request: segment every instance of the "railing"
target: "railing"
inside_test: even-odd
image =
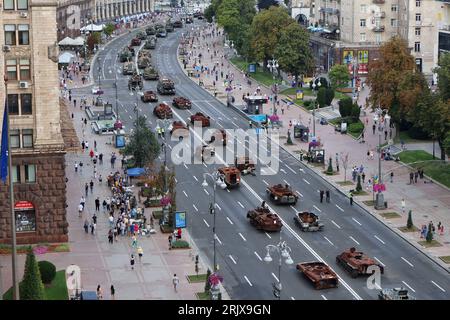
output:
[[[375,26],[373,29],[374,32],[384,32],[385,30],[385,26],[383,25],[381,26]]]

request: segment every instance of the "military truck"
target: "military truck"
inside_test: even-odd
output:
[[[123,66],[123,75],[133,75],[136,71],[135,66],[133,62],[125,62]]]
[[[131,60],[133,56],[129,49],[128,48],[124,48],[118,55],[119,55],[119,61],[123,63]]]
[[[379,294],[378,295],[379,300],[416,300],[415,297],[411,296],[408,291],[408,290],[402,287],[398,288],[387,288],[380,290]]]
[[[140,69],[144,69],[151,66],[151,61],[150,57],[146,56],[145,56],[138,58],[138,68]]]
[[[146,38],[146,33],[141,31],[139,31],[136,36],[138,38],[141,40],[145,40]]]
[[[159,79],[159,75],[157,70],[153,67],[151,66],[144,69],[144,71],[143,76],[145,80],[157,80]]]
[[[240,171],[235,167],[220,167],[222,168],[218,168],[218,172],[223,175],[225,184],[226,184],[228,188],[232,188],[239,187],[240,183]]]
[[[283,224],[277,214],[271,213],[269,209],[263,205],[247,212],[247,217],[252,225],[257,229],[269,232],[279,232],[281,229]]]
[[[297,226],[303,231],[312,231],[310,232],[318,231],[322,231],[324,227],[323,223],[321,223],[319,217],[315,214],[311,212],[303,211],[305,212],[300,212],[295,215],[297,216],[294,216],[294,221]]]
[[[167,78],[163,78],[158,81],[157,88],[158,93],[162,95],[170,95],[175,94],[175,86],[173,81]]]
[[[309,279],[313,284],[316,289],[321,289],[334,288],[338,286],[338,278],[335,272],[331,270],[331,268],[323,262],[318,261],[314,262],[310,262],[300,263],[296,265],[296,269],[303,273],[305,277]]]
[[[150,26],[145,29],[147,35],[154,35],[156,34],[156,30],[154,26]]]
[[[140,91],[141,90],[143,89],[143,83],[142,76],[139,74],[135,72],[130,78],[128,82],[128,89],[131,90],[136,90],[138,87]]]
[[[160,103],[154,108],[153,113],[154,115],[160,119],[166,119],[173,118],[173,114],[171,109],[170,106],[165,103]]]
[[[336,261],[338,265],[342,266],[347,272],[349,272],[352,278],[356,278],[360,275],[369,275],[373,273],[373,272],[369,270],[369,267],[376,266],[380,271],[382,275],[384,272],[384,267],[373,259],[369,257],[362,252],[358,251],[353,247],[347,250],[346,250],[336,257]]]
[[[284,187],[282,184],[278,184],[266,188],[266,192],[269,196],[270,200],[271,200],[277,204],[285,204],[294,205],[298,202],[298,197],[293,191],[287,183]]]

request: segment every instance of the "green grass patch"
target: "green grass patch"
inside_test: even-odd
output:
[[[190,248],[189,243],[187,241],[183,240],[177,240],[172,242],[172,249],[186,249]]]
[[[438,160],[432,161],[433,159],[432,155],[422,150],[405,150],[398,154],[401,162],[411,165],[414,168],[419,168],[423,169],[425,174],[435,180],[450,188],[450,163]]]
[[[408,133],[408,131],[400,131],[399,135],[396,136],[394,140],[396,144],[397,143],[400,143],[400,141],[404,141],[406,143],[424,143],[422,142],[433,141],[428,139],[423,140],[412,138]]]
[[[275,83],[279,83],[280,81],[276,79],[273,79],[273,74],[269,72],[265,71],[264,72],[258,64],[257,64],[255,73],[250,73],[250,76],[258,82],[267,86],[271,86]],[[229,61],[236,66],[236,67],[242,71],[247,72],[249,63],[244,60],[244,59],[237,57],[229,59],[231,60]]]
[[[65,243],[63,244],[61,244],[57,246],[54,250],[56,252],[69,252],[70,250],[69,244]]]
[[[336,183],[342,186],[350,186],[355,184],[351,181],[339,181]]]
[[[205,282],[206,280],[206,274],[200,274],[198,275],[188,275],[187,278],[190,284],[191,283],[196,283]]]
[[[398,229],[403,232],[416,232],[420,230],[415,226],[411,227],[413,228],[408,228],[405,226],[401,227],[398,228]]]
[[[197,292],[196,295],[198,300],[210,300],[210,293],[208,292]]]
[[[396,212],[383,212],[385,213],[380,213],[381,216],[387,219],[390,219],[399,218],[402,216]]]
[[[57,271],[55,278],[49,286],[44,286],[46,296],[46,300],[67,300],[69,299],[67,290],[65,274],[65,270]],[[3,300],[12,300],[12,286],[3,296]]]
[[[161,219],[163,216],[163,211],[159,210],[160,211],[153,211],[153,213],[152,214],[154,219]]]
[[[363,190],[361,191],[354,191],[351,193],[355,196],[363,196],[368,195],[370,194]]]
[[[375,203],[375,201],[373,200],[366,200],[361,202],[365,203],[364,204],[370,207],[373,207]]]
[[[441,247],[442,245],[441,243],[435,240],[433,240],[429,242],[427,241],[419,241],[418,243],[423,246],[427,248],[434,247]]]
[[[450,256],[441,256],[439,257],[444,263],[449,264],[450,264]]]
[[[336,175],[339,173],[335,172],[337,171],[329,172],[326,170],[321,172],[323,172],[323,173],[330,176]]]
[[[313,94],[312,90],[308,87],[303,87],[305,88],[288,88],[281,91],[280,92],[281,96],[282,95],[296,96],[297,90],[302,90],[305,97],[306,96],[313,96]]]

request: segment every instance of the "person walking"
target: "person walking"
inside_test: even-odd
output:
[[[322,190],[320,190],[320,203],[323,203],[324,191]]]
[[[98,197],[95,199],[95,211],[99,211],[100,209],[100,201]]]
[[[138,255],[139,259],[140,264],[142,259],[143,254],[143,250],[142,247],[139,246],[137,249],[137,250]]]
[[[110,290],[111,300],[115,300],[115,289],[114,285],[111,285]]]
[[[133,270],[134,270],[135,259],[133,254],[131,254],[130,263],[132,271]]]
[[[169,247],[169,251],[172,247],[172,245],[173,237],[171,233],[168,237]]]
[[[110,229],[108,233],[108,241],[111,245],[113,242],[113,233],[111,229]]]
[[[100,285],[98,285],[97,288],[97,298],[98,300],[102,300],[103,298],[103,293],[102,289]]]
[[[132,241],[131,246],[134,248],[138,247],[137,246],[137,240],[135,235],[132,236]]]
[[[414,182],[413,177],[414,179],[414,173],[412,172],[411,171],[409,175],[410,179],[410,183],[408,184],[413,184]]]
[[[350,201],[350,205],[353,206],[353,195],[350,191],[349,199]]]
[[[88,195],[89,186],[88,183],[85,183],[85,192],[86,198]]]
[[[91,234],[94,235],[95,227],[96,225],[93,221],[90,226],[91,230]]]
[[[362,178],[362,183],[365,183],[365,178],[366,176],[364,172],[363,172],[361,176]]]
[[[102,209],[103,213],[105,213],[107,209],[107,203],[105,199],[104,199],[102,203]]]
[[[329,203],[330,201],[330,191],[328,190],[327,189],[325,193],[326,195],[326,202]]]
[[[87,219],[85,219],[84,223],[84,227],[83,225],[86,234],[90,233],[89,232],[89,223]]]
[[[419,176],[419,172],[417,170],[414,174],[414,180],[416,184]]]
[[[93,192],[94,182],[91,180],[89,184],[90,185],[91,195]]]
[[[393,183],[393,179],[394,175],[393,171],[391,171],[390,176],[390,182]]]
[[[406,213],[405,212],[406,203],[404,197],[401,201],[401,202],[402,213]]]
[[[82,215],[82,214],[84,207],[82,203],[80,203],[78,207],[78,212],[80,218]]]
[[[74,165],[75,171],[77,174],[78,170],[78,165],[77,161]]]
[[[172,280],[175,292],[177,292],[177,287],[179,283],[179,279],[175,273]]]

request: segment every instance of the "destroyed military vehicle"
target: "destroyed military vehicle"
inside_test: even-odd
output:
[[[206,116],[202,113],[201,112],[197,112],[197,113],[191,116],[190,119],[190,120],[193,125],[195,122],[201,122],[201,126],[204,127],[209,127],[210,125],[210,117]]]
[[[143,76],[145,80],[157,80],[159,79],[159,75],[157,71],[154,67],[151,66],[144,69],[144,71]]]
[[[315,214],[311,212],[303,211],[305,212],[300,212],[295,215],[294,220],[295,224],[303,231],[322,231],[324,227],[323,223],[321,223],[319,217]]]
[[[138,87],[140,91],[141,90],[143,89],[143,82],[142,77],[140,74],[136,73],[134,73],[130,78],[128,82],[128,89],[131,90],[136,90]]]
[[[373,266],[378,267],[382,275],[384,272],[384,267],[373,259],[366,255],[362,252],[358,251],[353,247],[347,250],[346,250],[337,256],[336,259],[337,264],[341,266],[348,272],[349,272],[352,278],[356,278],[360,275],[371,275],[375,270],[371,271],[369,267]]]
[[[220,167],[222,168],[218,168],[218,172],[223,175],[223,179],[228,188],[230,188],[239,187],[240,183],[240,171],[235,167]]]
[[[244,157],[235,157],[235,167],[236,167],[240,170],[242,175],[250,174],[255,175],[256,175],[255,168],[255,162],[247,156],[242,156]]]
[[[189,99],[182,97],[175,97],[172,102],[172,106],[173,106],[179,109],[191,109],[192,105],[191,101]]]
[[[282,223],[280,219],[276,213],[271,213],[269,209],[265,207],[264,202],[263,205],[247,212],[247,217],[252,225],[257,229],[269,232],[276,232],[280,231],[282,227]]]
[[[269,196],[270,200],[271,200],[277,204],[285,204],[294,205],[298,202],[298,197],[293,191],[287,184],[284,186],[280,184],[278,184],[268,187],[267,186],[266,192]]]
[[[125,62],[123,66],[123,75],[133,75],[136,71],[135,66],[133,62]]]
[[[173,113],[169,105],[165,103],[162,103],[154,107],[153,114],[160,119],[168,119],[173,118]]]
[[[170,95],[175,94],[175,86],[173,81],[167,78],[163,78],[158,81],[157,88],[158,93],[162,95]]]
[[[148,90],[149,91],[145,91],[141,97],[142,102],[146,103],[149,102],[157,102],[158,100],[156,93],[154,91]]]
[[[328,266],[323,262],[316,261],[318,262],[313,262],[299,263],[296,267],[299,271],[303,273],[305,277],[309,279],[313,284],[316,289],[322,289],[333,288],[338,286],[338,278],[335,272]]]

